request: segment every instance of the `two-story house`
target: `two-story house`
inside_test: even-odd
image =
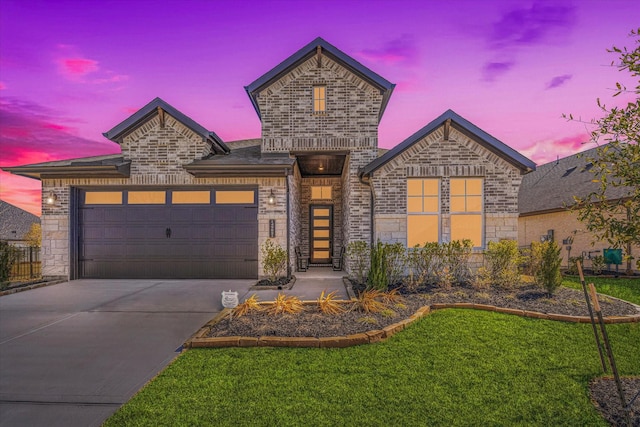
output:
[[[378,147],[378,126],[395,86],[321,38],[317,38],[245,88],[262,124],[261,139],[226,142],[158,97],[103,135],[121,145],[121,154],[4,168],[13,173],[42,180],[43,274],[74,278],[255,278],[262,275],[260,245],[272,238],[290,253],[290,265],[294,267],[296,247],[316,264],[324,264],[350,242],[379,240],[408,244],[469,238],[479,250],[489,241],[518,238],[518,190],[523,174],[536,168],[533,162],[450,110],[381,156]]]

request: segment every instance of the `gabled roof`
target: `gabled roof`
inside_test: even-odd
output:
[[[13,167],[3,167],[2,170],[18,175],[36,179],[55,178],[83,178],[87,177],[110,178],[124,178],[129,177],[131,161],[125,160],[122,154],[105,155],[40,163]]]
[[[525,172],[535,170],[536,166],[534,162],[476,126],[453,111],[449,109],[440,116],[387,152],[382,156],[376,159],[362,169],[363,176],[369,175],[382,166],[421,140],[441,126],[448,120],[451,120],[451,125],[461,132],[469,134],[479,141],[484,147],[498,155]]]
[[[261,119],[261,113],[257,101],[258,94],[261,90],[316,54],[318,48],[320,48],[323,55],[326,55],[375,87],[379,89],[383,97],[379,118],[381,118],[395,85],[391,83],[379,75],[346,54],[320,37],[318,37],[286,59],[274,68],[247,86],[245,88],[258,115]]]
[[[525,216],[534,214],[564,210],[575,203],[574,196],[583,197],[598,189],[600,184],[592,181],[595,175],[589,171],[592,166],[590,159],[598,159],[597,147],[591,149],[539,166],[536,171],[524,176],[520,187],[518,204],[520,216]],[[620,187],[608,186],[606,194],[608,200],[616,200],[630,197],[632,189],[628,187]]]
[[[40,223],[40,218],[22,209],[4,201],[0,200],[0,240],[9,241],[19,241],[24,240],[25,235],[34,223]]]
[[[161,98],[157,97],[128,118],[108,131],[102,134],[107,138],[119,144],[122,143],[124,137],[136,129],[145,122],[159,113],[158,108],[165,111],[185,126],[200,136],[206,141],[210,143],[214,152],[219,153],[228,153],[229,149],[217,135],[213,132],[208,130],[164,101]]]

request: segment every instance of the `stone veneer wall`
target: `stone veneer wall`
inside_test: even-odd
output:
[[[122,148],[124,156],[132,160],[131,173],[130,178],[43,179],[42,184],[43,202],[51,190],[57,195],[58,199],[54,205],[42,204],[42,259],[43,277],[70,277],[70,239],[69,235],[70,217],[70,187],[149,186],[198,186],[251,185],[258,186],[258,215],[259,231],[258,242],[261,246],[268,238],[269,229],[268,225],[269,219],[276,219],[276,242],[285,248],[287,243],[286,222],[286,177],[262,178],[196,178],[185,171],[182,166],[200,157],[207,152],[207,147],[200,137],[168,116],[163,129],[156,117],[152,119],[126,138]],[[276,196],[276,204],[272,206],[266,203],[271,189]],[[262,257],[258,247],[259,265],[259,275],[263,276]],[[155,155],[161,157],[159,162],[152,161]],[[188,159],[180,150],[190,153]],[[133,135],[138,139],[139,145],[133,139]],[[165,152],[167,161],[162,161]],[[160,147],[155,149],[154,144]]]
[[[302,224],[301,223],[301,180],[302,180],[297,163],[294,168],[293,174],[287,177],[289,184],[289,203],[290,215],[289,222],[289,240],[290,244],[289,261],[291,268],[291,272],[295,275],[296,267],[296,261],[295,247],[301,245],[302,238],[301,233]]]
[[[406,205],[406,179],[412,177],[421,178],[436,177],[441,179],[441,241],[450,241],[449,190],[449,178],[454,177],[484,177],[485,243],[502,239],[518,240],[518,194],[521,178],[520,170],[488,150],[464,134],[451,128],[449,141],[444,140],[443,126],[436,130],[375,172],[372,181],[375,191],[375,237],[383,241],[407,244]]]
[[[342,224],[343,214],[342,215],[343,207],[342,187],[340,178],[303,178],[301,184],[300,215],[300,245],[302,253],[306,255],[310,255],[310,205],[333,205],[333,253],[337,252],[343,243],[343,228]],[[332,186],[332,200],[311,200],[311,186]]]
[[[380,91],[336,62],[322,55],[320,68],[315,57],[311,58],[267,87],[259,94],[258,103],[260,107],[262,124],[262,150],[267,152],[310,151],[368,149],[377,148],[378,128],[378,118],[382,101]],[[326,111],[321,113],[313,113],[313,85],[326,85]]]

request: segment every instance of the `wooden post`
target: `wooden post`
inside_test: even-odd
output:
[[[617,368],[615,362],[613,352],[609,341],[608,336],[597,296],[596,290],[594,284],[590,282],[589,287],[591,296],[598,319],[609,361],[617,388],[626,423],[628,427],[632,427],[629,411]]]
[[[584,278],[581,262],[577,261],[577,266],[579,274],[581,286],[582,286],[592,326],[593,331],[597,346],[602,368],[604,373],[607,373],[607,368],[598,332],[596,325],[596,322],[591,304],[586,285]]]

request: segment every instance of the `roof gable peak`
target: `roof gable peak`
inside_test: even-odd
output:
[[[167,113],[192,131],[200,136],[211,145],[212,151],[220,153],[228,153],[230,150],[218,136],[212,131],[210,131],[163,100],[159,96],[151,101],[136,112],[110,130],[103,133],[105,137],[119,144],[123,142],[124,137],[132,132],[153,117]]]
[[[321,37],[317,37],[306,45],[287,58],[275,67],[245,87],[245,89],[259,117],[261,118],[261,112],[257,100],[260,91],[292,70],[302,63],[319,54],[326,55],[379,90],[383,96],[383,100],[379,116],[382,116],[395,85],[391,83],[359,62],[343,52],[325,40]]]

